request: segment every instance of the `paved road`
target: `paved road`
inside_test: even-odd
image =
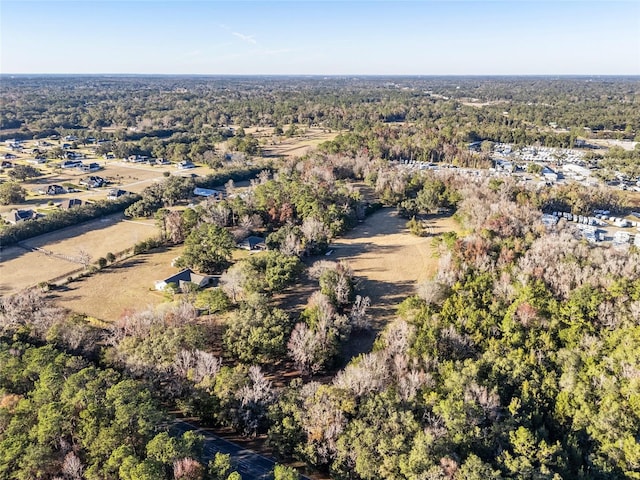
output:
[[[246,449],[239,445],[228,441],[196,426],[185,421],[176,420],[171,430],[177,433],[182,434],[188,431],[196,431],[204,436],[204,454],[203,459],[207,462],[215,457],[216,453],[230,454],[231,461],[233,466],[238,472],[242,476],[242,480],[268,480],[273,479],[273,470],[276,464],[274,460],[263,456],[253,451]],[[301,480],[309,480],[307,477],[301,476]]]

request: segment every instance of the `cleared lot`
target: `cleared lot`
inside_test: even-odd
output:
[[[263,155],[267,157],[298,157],[302,156],[319,145],[320,143],[334,139],[340,132],[329,132],[321,128],[313,127],[305,130],[305,133],[300,135],[289,138],[283,137],[277,137],[265,138],[265,143],[262,147]]]
[[[407,220],[397,216],[395,209],[385,208],[373,214],[363,223],[341,238],[331,244],[332,254],[325,258],[331,260],[343,259],[347,261],[360,281],[359,291],[371,298],[371,312],[376,329],[384,325],[393,315],[397,306],[405,297],[414,293],[416,284],[430,278],[436,273],[438,262],[432,243],[432,236],[420,237],[410,234],[405,226]],[[451,217],[432,217],[429,223],[431,234],[436,235],[450,231],[458,231],[459,227]]]

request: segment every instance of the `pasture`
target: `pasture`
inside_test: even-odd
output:
[[[100,271],[93,275],[82,278],[56,290],[52,293],[52,297],[58,304],[75,312],[87,315],[105,321],[113,321],[118,319],[124,312],[141,310],[168,301],[163,293],[154,289],[154,282],[177,272],[177,268],[171,266],[172,260],[181,254],[182,246],[158,250],[152,253],[137,255]]]
[[[51,279],[68,275],[79,269],[81,265],[71,260],[78,257],[82,251],[89,254],[93,262],[110,252],[114,254],[132,247],[136,243],[158,234],[157,228],[152,220],[146,221],[126,221],[121,213],[110,216],[63,229],[24,241],[19,245],[4,249],[0,254],[0,294],[6,295]],[[43,249],[54,255],[47,255],[38,251],[32,251],[33,248]]]

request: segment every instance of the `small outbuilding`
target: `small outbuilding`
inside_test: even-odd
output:
[[[204,188],[196,187],[192,193],[196,196],[211,197],[218,198],[222,198],[222,192],[218,190],[212,189],[208,189]]]

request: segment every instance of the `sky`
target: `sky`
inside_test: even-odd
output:
[[[388,1],[382,0],[308,0],[288,1],[158,0],[64,1],[0,0],[0,73],[192,74],[253,75],[640,75],[640,0],[611,1],[441,0]]]

